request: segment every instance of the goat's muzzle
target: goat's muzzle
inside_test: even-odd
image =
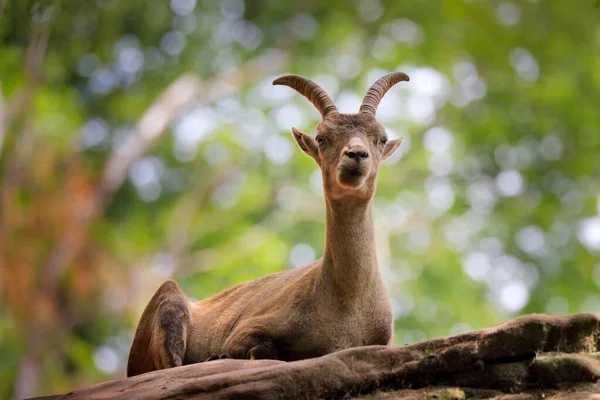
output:
[[[354,190],[361,187],[370,173],[371,162],[368,150],[362,146],[352,146],[347,149],[343,153],[337,168],[337,180],[341,187]]]

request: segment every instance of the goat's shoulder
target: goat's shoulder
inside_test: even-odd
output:
[[[289,286],[291,282],[304,281],[309,284],[316,262],[303,267],[276,272],[266,275],[255,280],[244,282],[195,303],[196,306],[202,308],[225,302],[232,300],[238,301],[252,297],[260,297],[264,299],[277,292],[287,289],[288,293],[295,288]]]

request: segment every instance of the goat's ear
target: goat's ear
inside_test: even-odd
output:
[[[318,146],[316,140],[312,137],[300,131],[295,128],[292,128],[292,132],[295,139],[299,146],[306,154],[310,156],[316,160],[318,159]]]
[[[384,147],[383,152],[383,158],[384,160],[391,156],[396,150],[404,140],[403,136],[402,138],[387,141]]]

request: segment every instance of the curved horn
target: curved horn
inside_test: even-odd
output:
[[[325,90],[321,88],[318,84],[311,80],[302,76],[296,75],[286,75],[273,81],[273,85],[283,85],[291,87],[307,98],[318,109],[324,119],[328,115],[333,114],[338,112],[333,100]]]
[[[411,79],[405,73],[397,72],[394,72],[387,74],[377,80],[370,88],[364,98],[360,108],[360,113],[364,113],[372,115],[374,118],[378,105],[385,94],[392,86],[401,81],[408,81]]]

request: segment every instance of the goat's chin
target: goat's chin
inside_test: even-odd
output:
[[[354,191],[360,189],[364,184],[366,180],[366,176],[365,175],[346,172],[343,171],[338,174],[337,178],[337,182],[339,186],[343,189],[348,190],[352,190]]]

